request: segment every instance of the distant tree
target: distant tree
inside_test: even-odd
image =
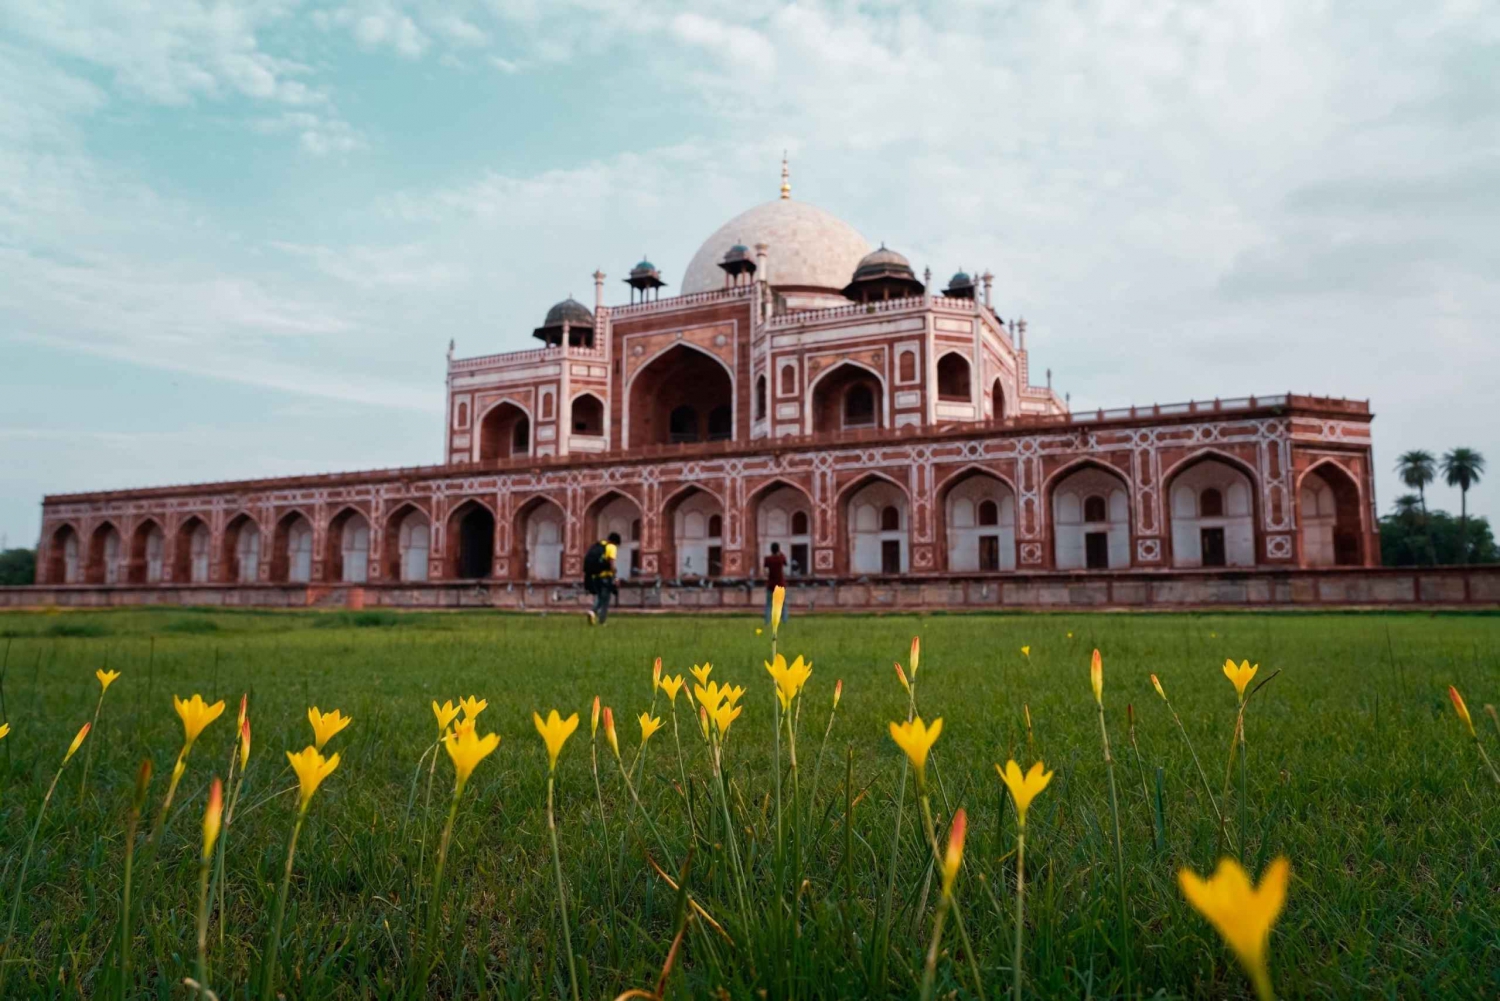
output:
[[[35,582],[36,554],[32,549],[7,549],[0,552],[0,586],[13,586],[30,585]]]
[[[1466,527],[1461,527],[1459,519],[1444,511],[1434,510],[1423,516],[1419,497],[1405,494],[1395,501],[1392,513],[1380,519],[1380,536],[1382,563],[1388,566],[1413,566],[1500,562],[1500,555],[1487,520],[1481,516],[1470,519]]]
[[[1461,511],[1459,523],[1464,555],[1468,556],[1467,535],[1467,493],[1470,488],[1480,482],[1485,469],[1485,460],[1481,453],[1471,449],[1459,447],[1451,450],[1443,456],[1442,466],[1446,481],[1449,486],[1458,486],[1461,492]]]
[[[1432,453],[1421,449],[1407,451],[1398,457],[1396,468],[1403,482],[1408,488],[1416,490],[1422,517],[1422,530],[1427,539],[1429,552],[1429,562],[1435,563],[1436,559],[1427,522],[1427,508],[1425,500],[1425,487],[1435,480],[1437,462]]]

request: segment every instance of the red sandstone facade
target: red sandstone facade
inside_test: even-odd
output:
[[[786,197],[733,219],[704,245],[688,270],[684,295],[659,297],[660,273],[644,260],[631,272],[632,304],[608,308],[598,272],[594,310],[570,300],[557,304],[537,332],[540,349],[464,359],[449,357],[444,462],[428,467],[46,497],[36,582],[41,585],[246,588],[270,584],[404,584],[418,590],[460,580],[577,580],[586,547],[609,530],[622,533],[622,570],[639,581],[754,578],[773,540],[807,581],[908,576],[1002,579],[1011,574],[1378,565],[1368,404],[1291,394],[1072,414],[1049,386],[1031,385],[1024,321],[1000,319],[989,276],[955,278],[939,295],[891,250],[869,251],[852,228]]]

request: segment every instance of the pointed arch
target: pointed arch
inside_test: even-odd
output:
[[[955,468],[939,482],[936,490],[939,551],[945,554],[945,569],[958,572],[995,572],[1016,570],[1017,546],[1018,495],[1010,479],[985,466],[971,463]]]
[[[281,513],[273,527],[270,573],[271,581],[279,583],[311,583],[313,576],[313,565],[315,532],[313,520],[300,507],[294,507]]]
[[[46,584],[74,584],[83,582],[82,536],[73,521],[64,521],[53,528],[48,544]]]
[[[175,583],[202,584],[210,581],[212,562],[212,532],[207,519],[196,513],[182,518],[178,525],[175,540],[172,578]]]
[[[220,578],[226,583],[254,583],[259,580],[261,559],[264,542],[259,522],[247,511],[240,511],[228,520],[222,539],[221,564]]]
[[[937,398],[947,402],[972,402],[972,364],[969,357],[959,350],[948,350],[939,355],[936,366],[937,376]]]
[[[732,367],[711,351],[685,340],[678,340],[657,351],[635,368],[626,381],[624,391],[625,403],[621,441],[631,448],[653,445],[683,444],[707,439],[711,414],[726,401],[736,400],[736,375]],[[735,409],[731,405],[727,427],[727,439],[738,440],[739,432]],[[690,432],[682,419],[689,410],[694,415]],[[674,440],[672,415],[679,414],[679,429]]]
[[[747,494],[745,508],[745,548],[752,556],[751,575],[758,575],[763,561],[769,555],[771,542],[777,543],[787,560],[787,573],[796,576],[810,575],[812,570],[814,503],[808,491],[790,479],[778,476],[770,478]]]
[[[469,497],[462,500],[450,509],[445,526],[445,577],[461,579],[484,579],[493,576],[496,527],[496,518],[493,506],[476,497]]]
[[[852,574],[903,574],[909,567],[909,538],[911,499],[907,487],[879,471],[868,471],[841,489],[836,496],[836,509],[839,513],[840,534],[846,542],[842,571]]]
[[[888,387],[884,374],[856,359],[845,359],[820,372],[810,380],[804,398],[805,427],[814,432],[829,432],[866,427],[887,427],[890,422],[888,407]],[[851,392],[862,387],[873,395],[873,409],[867,422],[862,417],[852,420],[849,410]]]
[[[618,579],[624,580],[640,576],[644,526],[642,514],[643,506],[637,498],[627,491],[617,488],[608,488],[596,495],[585,507],[583,537],[580,541],[583,547],[605,538],[612,532],[618,534],[621,540],[617,547],[616,566]]]
[[[532,450],[532,440],[535,433],[535,422],[530,410],[522,404],[510,398],[504,398],[494,402],[486,408],[475,424],[474,444],[476,461],[500,461],[530,454]]]
[[[1054,566],[1058,569],[1123,569],[1130,567],[1133,541],[1131,483],[1127,476],[1119,470],[1092,457],[1085,457],[1066,464],[1046,478],[1042,488],[1047,501]]]
[[[85,579],[88,584],[114,584],[124,582],[126,557],[123,533],[112,519],[105,518],[90,533]]]
[[[662,554],[663,570],[675,577],[716,577],[722,574],[724,555],[723,520],[725,513],[722,497],[707,486],[689,484],[681,487],[664,500],[661,507],[664,525]]]
[[[358,584],[367,583],[371,576],[371,548],[373,525],[367,513],[358,505],[344,504],[329,521],[324,542],[324,580]]]
[[[1169,543],[1171,564],[1177,568],[1254,566],[1258,560],[1257,524],[1261,524],[1259,474],[1249,463],[1221,449],[1208,447],[1184,456],[1163,471],[1161,497],[1167,520],[1164,533]]]
[[[564,503],[547,494],[535,494],[515,508],[511,538],[511,576],[519,579],[549,581],[563,579],[563,556],[568,541],[566,536],[567,518]]]
[[[161,583],[165,577],[166,537],[162,521],[156,517],[148,515],[140,519],[131,533],[130,550],[126,576],[131,584]]]
[[[1367,563],[1364,493],[1356,476],[1331,457],[1324,457],[1313,463],[1297,477],[1298,536],[1302,566],[1358,566]]]

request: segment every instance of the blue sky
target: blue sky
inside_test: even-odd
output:
[[[44,492],[427,463],[441,458],[444,355],[450,337],[463,355],[521,348],[548,305],[570,293],[587,299],[596,267],[616,281],[645,252],[675,281],[699,243],[732,214],[775,195],[782,149],[791,150],[794,191],[944,276],[961,267],[994,271],[999,311],[1028,318],[1035,375],[1050,367],[1078,408],[1297,390],[1374,399],[1382,510],[1400,490],[1388,467],[1403,449],[1475,446],[1500,464],[1500,424],[1489,411],[1500,343],[1500,22],[1494,4],[1102,3],[623,4],[605,0],[308,3],[10,0],[0,21],[0,529],[13,545],[35,542]],[[1493,513],[1500,465],[1471,501]]]

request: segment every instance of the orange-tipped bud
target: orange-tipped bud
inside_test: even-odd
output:
[[[248,699],[248,693],[243,693],[241,699],[236,724],[237,732],[243,728],[243,724],[247,717]]]
[[[709,720],[707,708],[701,704],[698,706],[700,727],[704,739],[708,740],[710,735],[709,726]]]
[[[67,751],[64,760],[64,765],[76,753],[87,736],[91,728],[91,723],[85,723],[78,732]]]
[[[1468,730],[1471,736],[1477,739],[1477,735],[1470,714],[1462,697],[1455,687],[1450,685],[1448,691],[1456,712]]]
[[[918,671],[920,655],[920,638],[914,636],[912,640],[910,651],[911,676],[914,680]]]
[[[596,695],[593,700],[591,714],[591,739],[596,737],[600,720],[601,712],[601,704],[600,697]]]
[[[833,699],[833,708],[836,709],[841,698],[843,684],[842,679],[837,679]]]
[[[906,675],[898,661],[893,665],[898,678],[904,689],[910,692],[910,685]]]
[[[772,631],[773,639],[779,635],[779,629],[783,616],[786,593],[784,586],[778,586],[773,589],[771,601],[771,609],[770,624]]]
[[[1127,704],[1127,719],[1129,727],[1133,730],[1135,722],[1133,707],[1133,704]]]
[[[619,759],[620,754],[617,736],[611,707],[604,707],[602,713],[606,738],[616,758]]]
[[[210,858],[221,830],[223,809],[223,788],[221,779],[215,776],[210,789],[202,826],[203,835],[202,858],[206,863]]]
[[[942,881],[942,895],[950,898],[956,878],[961,867],[966,833],[966,811],[961,807],[954,814],[950,828],[947,848],[943,862]]]
[[[662,670],[662,662],[660,657],[656,657],[654,662],[652,674],[653,692],[659,689]]]
[[[1090,670],[1090,677],[1092,689],[1097,704],[1102,708],[1102,693],[1103,685],[1102,658],[1099,650],[1095,649],[1092,654]]]
[[[132,801],[132,809],[137,815],[143,808],[146,800],[153,771],[153,764],[150,758],[144,758],[138,770]]]
[[[250,721],[248,716],[241,721],[240,734],[240,766],[242,771],[247,765],[251,747],[251,726]]]
[[[1165,701],[1167,697],[1161,684],[1154,673],[1150,675],[1150,679],[1153,686],[1158,695]]]

